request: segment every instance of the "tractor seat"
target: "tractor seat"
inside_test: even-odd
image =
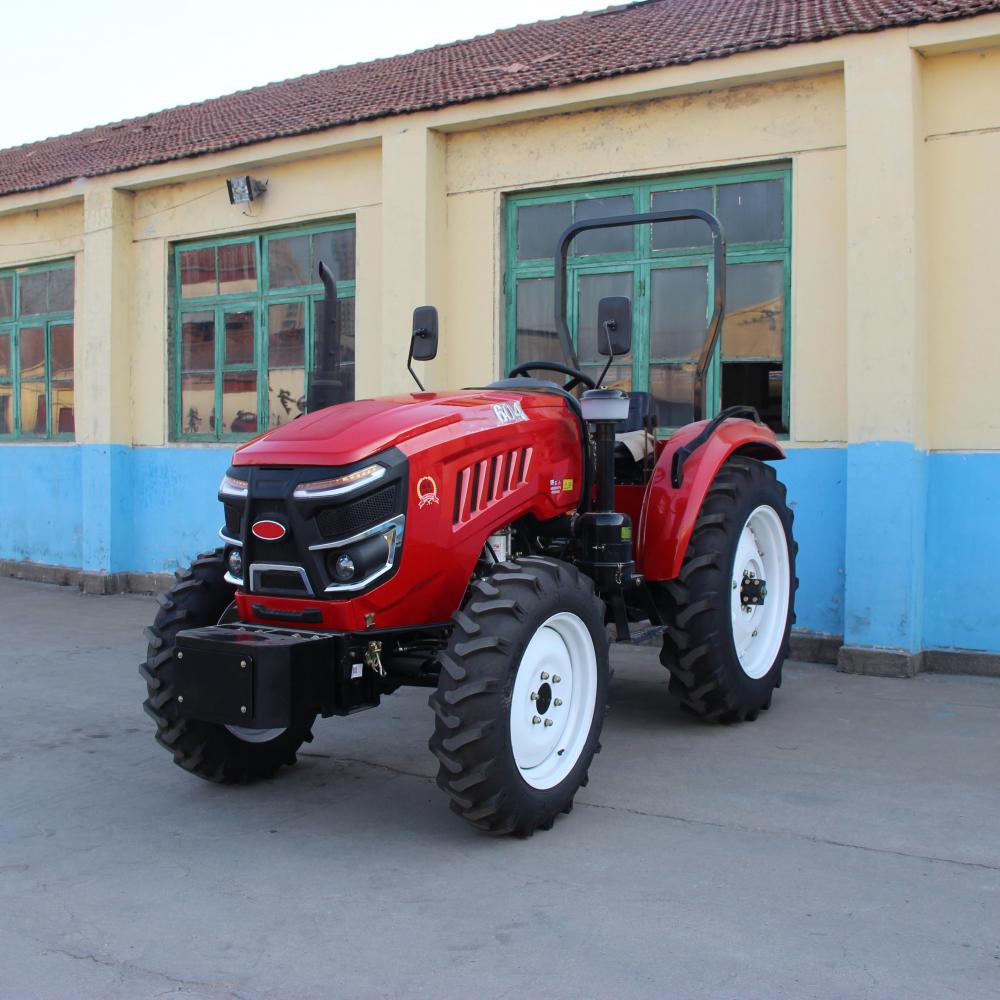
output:
[[[615,478],[618,483],[641,483],[644,462],[646,457],[655,453],[655,438],[651,439],[646,429],[647,417],[651,408],[652,400],[651,395],[647,392],[636,391],[629,394],[629,410],[628,417],[616,425],[614,457]]]

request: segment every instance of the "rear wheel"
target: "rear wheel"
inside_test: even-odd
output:
[[[609,658],[602,603],[594,593],[592,582],[570,565],[555,560],[527,557],[500,565],[489,578],[473,581],[467,603],[455,617],[455,628],[442,656],[438,690],[429,698],[437,720],[429,746],[441,762],[437,783],[450,796],[452,809],[476,827],[493,834],[530,835],[536,829],[549,829],[558,813],[570,811],[576,791],[587,781],[588,769],[597,750],[607,699]]]
[[[164,666],[173,656],[177,632],[182,630],[216,624],[233,616],[233,587],[224,581],[225,570],[221,550],[199,556],[190,568],[180,573],[172,589],[158,598],[160,606],[153,625],[144,631],[149,642],[146,661],[140,665],[140,673],[147,682],[148,697],[142,706],[157,724],[156,740],[172,753],[175,763],[199,777],[222,783],[235,783],[273,776],[283,764],[294,765],[300,744],[312,740],[311,727],[315,717],[314,713],[301,713],[287,729],[253,729],[178,718],[175,694],[163,673]]]
[[[793,515],[786,503],[786,491],[769,465],[738,455],[725,462],[705,497],[678,578],[655,585],[663,616],[670,628],[665,636],[661,661],[671,674],[670,689],[685,707],[707,720],[724,722],[751,721],[771,704],[772,692],[780,683],[794,612],[796,546],[792,533]]]

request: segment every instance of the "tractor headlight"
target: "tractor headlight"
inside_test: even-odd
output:
[[[321,552],[325,562],[326,569],[333,582],[325,588],[327,592],[352,591],[365,587],[390,571],[395,564],[402,539],[405,517],[400,515],[393,519],[352,538],[341,541],[310,546],[310,550]]]
[[[299,484],[294,491],[294,497],[298,499],[313,499],[333,497],[348,493],[377,481],[386,474],[386,468],[379,464],[373,464],[359,470],[338,477]]]
[[[248,481],[240,479],[228,473],[222,479],[219,489],[219,495],[231,497],[244,498],[248,496]]]
[[[231,576],[237,579],[242,579],[243,575],[243,568],[242,555],[239,549],[234,548],[229,551],[227,558],[227,564],[228,570]]]

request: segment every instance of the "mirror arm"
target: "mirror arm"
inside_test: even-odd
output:
[[[421,392],[426,391],[424,386],[416,374],[412,366],[414,345],[417,337],[421,337],[426,336],[428,331],[422,329],[414,331],[411,338],[409,351],[408,353],[407,368],[409,372],[418,386]]]
[[[597,382],[598,389],[603,387],[605,378],[615,357],[611,335],[611,331],[617,328],[617,323],[612,320],[604,321],[603,328],[608,344],[608,360]]]

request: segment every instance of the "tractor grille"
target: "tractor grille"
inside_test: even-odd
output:
[[[353,535],[388,519],[397,513],[398,483],[393,484],[355,501],[319,511],[316,517],[317,525],[322,536],[327,539]]]
[[[526,481],[533,449],[526,447],[505,451],[461,469],[456,479],[455,503],[453,511],[453,523],[457,525],[469,521],[479,513],[513,493]]]
[[[226,533],[227,532],[231,537],[238,538],[242,537],[242,521],[243,503],[237,504],[224,503]]]
[[[290,531],[284,538],[276,541],[262,541],[250,534],[247,540],[252,556],[251,562],[261,561],[271,563],[292,563],[301,564],[302,560],[292,532]],[[251,500],[249,522],[250,527],[260,518],[273,517],[277,514],[281,516],[284,505],[282,501],[265,501]]]

